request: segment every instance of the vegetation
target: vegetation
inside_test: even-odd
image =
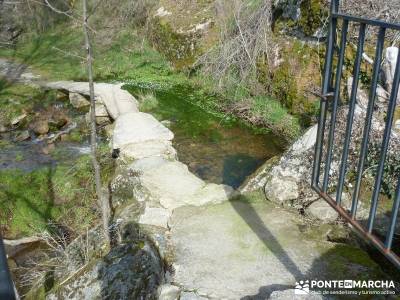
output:
[[[26,236],[44,230],[50,225],[58,224],[67,228],[71,228],[77,233],[82,231],[91,225],[98,217],[95,208],[95,195],[92,169],[89,156],[85,155],[76,160],[73,164],[69,163],[63,163],[56,165],[52,165],[28,172],[12,169],[0,170],[0,217],[2,230],[7,238]],[[108,182],[114,168],[110,162],[107,147],[103,146],[100,151],[99,158],[103,168],[103,182]]]
[[[195,44],[197,39],[202,37],[191,34],[184,35],[176,33],[175,29],[160,19],[153,19],[149,25],[141,25],[136,22],[134,28],[125,25],[122,30],[117,31],[106,29],[110,16],[106,16],[104,24],[98,24],[98,19],[94,19],[93,23],[101,27],[101,33],[95,33],[93,39],[95,80],[100,81],[122,80],[132,83],[140,83],[146,85],[191,85],[209,94],[219,94],[218,98],[224,100],[217,103],[210,103],[203,107],[212,112],[227,113],[242,117],[236,108],[241,106],[241,103],[252,104],[259,101],[263,95],[264,99],[271,99],[274,95],[267,96],[267,90],[254,93],[254,89],[250,88],[248,84],[238,82],[240,74],[233,72],[227,74],[224,88],[215,88],[214,81],[209,74],[190,73],[190,78],[174,69],[188,68],[202,51],[193,50],[198,48]],[[32,33],[23,37],[17,44],[15,50],[0,48],[0,56],[11,57],[32,66],[45,78],[60,79],[81,80],[85,78],[85,68],[82,62],[84,54],[82,46],[83,42],[80,30],[75,25],[55,24],[51,29],[39,34]],[[259,105],[248,110],[248,114],[260,112],[255,116],[243,118],[250,124],[265,127],[279,135],[285,136],[288,141],[297,136],[300,131],[297,119],[291,117],[286,109],[273,101],[274,105],[268,105],[269,111],[260,111]],[[112,36],[111,40],[105,41],[100,35],[105,35],[104,30]],[[284,116],[284,120],[278,124],[274,123],[278,114]],[[270,109],[276,109],[273,117],[269,116]],[[153,44],[162,54],[153,49]],[[100,17],[104,14],[104,10],[100,10]],[[212,35],[217,30],[213,26]],[[211,42],[212,38],[201,45]],[[261,96],[256,99],[251,99],[255,96]],[[148,35],[148,39],[142,37]]]

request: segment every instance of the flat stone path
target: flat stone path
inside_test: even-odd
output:
[[[238,194],[231,187],[204,182],[189,171],[186,165],[177,160],[176,151],[172,146],[173,133],[150,115],[139,112],[137,100],[118,85],[95,83],[96,98],[104,104],[111,118],[115,120],[115,127],[113,133],[113,147],[121,150],[121,160],[133,160],[128,167],[140,183],[134,191],[137,200],[145,203],[145,209],[139,220],[140,223],[164,228],[168,241],[173,250],[173,270],[170,280],[173,285],[179,287],[181,300],[198,299],[322,299],[322,296],[295,297],[294,292],[296,281],[318,278],[343,279],[343,274],[348,274],[350,280],[376,269],[376,264],[370,261],[363,251],[351,248],[350,252],[336,251],[338,244],[328,242],[319,236],[314,239],[306,236],[302,231],[301,217],[297,214],[279,207],[267,201],[253,201],[246,199],[227,201]],[[88,95],[88,83],[57,82],[45,84],[49,88],[60,89]],[[159,298],[163,300],[173,300],[178,298]],[[344,253],[352,254],[347,257]],[[367,262],[361,261],[360,256]]]

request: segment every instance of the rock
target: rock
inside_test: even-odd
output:
[[[109,114],[105,105],[100,103],[96,103],[95,106],[96,117],[109,117]]]
[[[78,109],[81,108],[90,106],[90,103],[85,97],[78,93],[71,92],[70,94],[69,92],[69,98],[70,102],[73,107]]]
[[[399,119],[395,121],[394,127],[395,129],[400,131],[400,119]]]
[[[94,90],[96,102],[105,106],[108,113],[111,118],[115,120],[121,115],[127,113],[131,113],[138,112],[138,102],[128,91],[121,89],[122,84],[94,83]],[[89,84],[86,82],[80,82],[61,81],[57,82],[45,83],[44,86],[48,88],[66,90],[70,92],[77,93],[88,96],[89,94]]]
[[[297,180],[291,177],[284,177],[277,175],[279,176],[272,176],[267,182],[264,189],[265,194],[268,200],[282,204],[291,200],[296,200],[299,196],[299,192],[298,187]]]
[[[208,183],[199,190],[190,198],[185,201],[186,205],[190,205],[199,206],[209,204],[216,204],[221,203],[239,195],[233,188],[227,185],[210,183]]]
[[[172,146],[172,142],[164,140],[150,140],[145,142],[123,145],[120,149],[120,154],[124,157],[134,159],[138,159],[155,156],[159,156],[163,157],[167,159],[176,159],[177,155],[176,151]]]
[[[179,298],[180,294],[180,290],[179,287],[169,284],[162,284],[158,289],[158,299],[161,300],[176,300],[181,299],[183,298]]]
[[[171,213],[166,209],[162,208],[158,208],[146,207],[145,212],[141,215],[139,220],[139,224],[143,224],[156,226],[166,228],[168,228],[168,221],[170,217]]]
[[[387,103],[387,102],[389,98],[389,94],[382,86],[378,84],[376,91],[376,93],[377,99],[379,103]]]
[[[200,189],[205,185],[203,181],[188,171],[187,165],[176,161],[172,162],[162,159],[146,158],[137,161],[131,165],[131,169],[143,172],[140,178],[141,184],[151,191],[152,196],[159,200],[163,207],[169,209],[173,209],[182,205],[192,197]]]
[[[113,137],[113,149],[120,148],[125,145],[141,143],[151,141],[168,141],[172,140],[174,136],[172,132],[155,119],[152,115],[144,113],[130,113],[120,116],[116,121]]]
[[[391,93],[395,72],[397,61],[399,49],[398,47],[391,46],[393,47],[387,47],[385,53],[385,61],[383,65],[383,71],[385,76],[386,90],[390,93]],[[397,98],[397,102],[399,105],[400,100],[399,93]]]
[[[385,53],[385,62],[383,67],[384,71],[387,88],[388,91],[391,91],[391,87],[392,85],[395,72],[398,54],[399,49],[396,47],[387,47]]]
[[[47,120],[39,120],[35,122],[31,125],[31,127],[35,134],[39,135],[43,135],[48,133],[49,131],[49,125]]]
[[[95,109],[96,117],[96,124],[99,125],[106,125],[111,123],[108,112],[107,111],[106,106],[100,103],[96,103]],[[91,110],[89,110],[85,117],[87,125],[88,124],[90,124],[91,116]]]
[[[10,123],[14,126],[18,124],[24,120],[26,119],[27,115],[28,114],[24,113],[12,119]]]
[[[109,124],[104,127],[104,131],[106,135],[109,139],[111,139],[113,135],[113,132],[115,125],[114,123],[110,124]]]
[[[96,116],[96,124],[101,126],[110,124],[111,122],[110,118],[107,116]],[[90,124],[91,120],[91,115],[90,110],[85,116],[85,120],[88,125]],[[97,112],[96,113],[97,115]]]
[[[0,124],[0,133],[3,133],[8,131],[7,127],[2,124]]]
[[[364,90],[362,90],[359,86],[357,90],[356,100],[361,109],[366,110],[368,106],[369,98],[368,93]],[[351,98],[351,94],[353,81],[353,77],[350,76],[347,81],[347,86],[348,96],[349,100]]]
[[[271,158],[260,167],[251,175],[246,179],[244,183],[240,186],[238,190],[242,193],[245,193],[261,189],[265,189],[264,188],[267,182],[268,174],[271,170],[274,164],[276,164],[279,160],[280,159],[276,156],[272,158]]]
[[[161,125],[162,123],[165,127],[170,128],[172,124],[173,123],[169,120],[163,120],[162,122],[161,120]]]
[[[4,239],[4,244],[6,253],[9,258],[13,258],[23,251],[35,244],[39,243],[42,239],[38,237],[34,236],[30,237],[25,237],[20,239],[14,240],[10,240]]]
[[[170,222],[171,230],[171,238],[175,251],[173,282],[181,287],[182,291],[196,291],[196,294],[210,299],[267,299],[268,295],[280,287],[294,289],[296,280],[318,278],[340,278],[344,273],[336,274],[334,270],[326,266],[343,258],[344,269],[348,265],[356,265],[357,274],[352,275],[356,279],[365,275],[365,269],[356,262],[348,263],[354,257],[353,252],[350,258],[342,257],[343,253],[335,252],[337,244],[321,240],[308,239],[300,230],[301,220],[298,215],[266,201],[229,201],[221,204],[202,207],[180,207],[174,211]],[[326,253],[330,251],[335,254],[327,258]]]
[[[57,91],[56,94],[56,99],[59,101],[67,100],[69,97],[69,95],[61,91]]]
[[[154,299],[157,294],[157,289],[163,278],[163,265],[155,249],[146,241],[139,241],[134,243],[120,245],[112,249],[108,255],[94,263],[87,265],[86,269],[81,272],[79,276],[74,277],[66,282],[62,286],[57,286],[57,290],[49,293],[46,299],[108,299]]]
[[[163,17],[171,15],[172,13],[166,10],[165,9],[162,5],[160,8],[158,8],[154,16],[155,17]]]
[[[235,195],[234,191],[230,186],[211,184],[207,184],[190,172],[185,164],[177,161],[170,161],[160,157],[150,157],[135,161],[130,167],[131,171],[139,175],[141,186],[151,195],[149,196],[159,203],[165,208],[171,210],[184,205],[189,205],[200,206],[209,203],[218,203],[227,200]]]
[[[305,152],[311,148],[314,147],[316,141],[318,126],[318,124],[315,124],[315,125],[308,129],[305,134],[294,143],[292,147],[294,154],[299,155]]]
[[[18,132],[14,138],[15,143],[16,142],[19,142],[24,141],[30,139],[30,135],[28,130],[26,130]]]
[[[56,129],[58,129],[62,127],[71,122],[71,119],[65,112],[57,110],[53,112],[51,117],[49,121],[49,124]]]
[[[321,199],[314,202],[306,209],[306,213],[307,213],[311,216],[320,220],[324,222],[331,222],[335,221],[338,217],[339,215],[325,200]]]

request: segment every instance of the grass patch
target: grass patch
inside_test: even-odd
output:
[[[157,99],[154,93],[150,92],[145,94],[139,95],[139,103],[140,111],[147,112],[149,112],[157,108],[159,104]]]
[[[273,128],[275,133],[284,136],[288,140],[292,140],[296,138],[300,134],[301,130],[298,120],[287,112],[287,109],[282,106],[280,102],[265,96],[258,96],[252,98],[252,103],[251,108],[252,114],[260,117],[262,121],[266,123],[267,127]]]
[[[0,224],[7,237],[12,238],[34,234],[39,231],[47,229],[49,223],[57,223],[72,228],[77,232],[81,232],[95,222],[98,216],[96,209],[96,198],[94,186],[92,165],[89,155],[84,155],[76,160],[74,164],[60,164],[56,166],[49,166],[30,172],[24,172],[17,170],[0,170]],[[98,156],[102,169],[102,180],[104,185],[110,179],[114,169],[105,146],[100,146]]]

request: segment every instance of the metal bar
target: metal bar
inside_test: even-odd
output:
[[[328,139],[328,143],[327,156],[324,173],[323,186],[323,191],[326,193],[328,185],[329,175],[330,165],[331,167],[332,154],[334,135],[336,120],[338,104],[340,95],[340,89],[343,66],[344,61],[345,51],[347,41],[348,23],[350,23],[346,20],[343,21],[340,47],[339,60],[337,66],[336,75],[336,79],[334,91],[334,97],[331,117],[330,128]]]
[[[321,190],[317,187],[312,187],[324,200],[328,202],[329,205],[339,213],[341,217],[342,217],[355,228],[357,233],[359,233],[371,243],[384,255],[400,270],[400,257],[398,256],[392,251],[386,248],[384,244],[374,235],[367,231],[361,226],[359,222],[355,220],[347,213],[345,209],[338,204],[328,195]]]
[[[7,263],[7,259],[3,242],[1,235],[0,237],[0,299],[3,300],[12,300],[16,299],[16,298],[14,290],[14,286],[12,282],[10,274]]]
[[[339,18],[344,20],[348,20],[348,21],[361,23],[369,25],[374,26],[382,27],[388,29],[400,30],[400,24],[394,23],[389,23],[379,20],[370,19],[359,17],[338,13],[334,13],[333,12],[332,17]]]
[[[393,203],[391,219],[390,223],[389,230],[386,237],[385,247],[388,249],[391,249],[393,240],[393,236],[395,232],[397,218],[400,204],[400,178],[399,178],[396,190],[394,203]]]
[[[318,125],[317,135],[315,148],[314,163],[312,175],[312,186],[318,186],[319,182],[320,172],[320,165],[322,157],[322,147],[323,139],[325,128],[325,123],[327,111],[327,102],[325,98],[321,98],[320,103],[320,113]],[[326,95],[329,89],[332,73],[333,50],[334,46],[336,31],[337,19],[332,17],[329,27],[329,31],[326,48],[326,52],[324,70],[324,77],[322,87],[322,95]],[[338,0],[332,0],[330,9],[332,14],[338,11]]]
[[[373,70],[372,81],[369,95],[369,99],[368,106],[363,134],[362,147],[361,145],[360,157],[357,170],[357,178],[353,195],[351,210],[351,215],[354,219],[356,214],[360,189],[364,166],[368,148],[369,139],[369,135],[371,127],[373,113],[377,86],[378,82],[384,44],[384,41],[386,29],[382,27],[379,32],[376,45],[375,58]]]
[[[394,113],[399,89],[400,75],[400,50],[397,59],[396,68],[394,77],[393,81],[393,85],[390,97],[388,109],[386,119],[386,124],[385,129],[380,155],[380,160],[377,172],[373,194],[369,218],[368,223],[368,231],[372,232],[375,217],[377,208],[377,204],[381,187],[382,181],[385,162],[388,148],[393,120]]]
[[[345,179],[346,172],[347,166],[347,161],[350,143],[352,127],[355,107],[357,95],[359,76],[362,57],[364,45],[366,26],[366,24],[360,24],[359,36],[359,40],[357,50],[356,59],[354,67],[352,88],[349,107],[348,118],[346,128],[346,132],[343,150],[340,170],[336,198],[337,203],[340,204],[341,202],[343,187]]]

